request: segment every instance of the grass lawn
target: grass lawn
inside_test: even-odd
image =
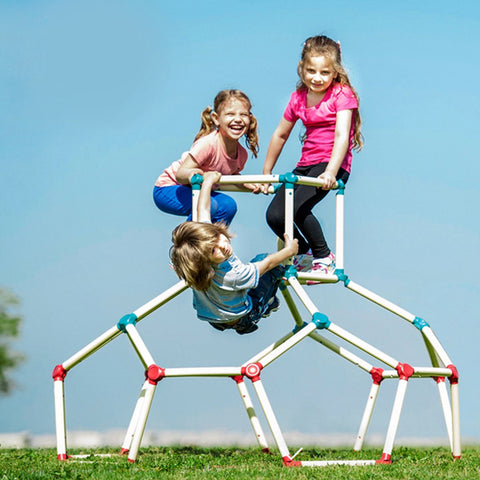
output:
[[[82,454],[87,456],[58,462],[55,449],[0,449],[0,480],[29,479],[90,479],[94,480],[119,479],[179,479],[311,479],[360,480],[393,479],[398,480],[453,479],[480,480],[480,447],[464,447],[461,459],[454,460],[448,448],[429,448],[397,447],[392,454],[392,465],[355,466],[339,465],[323,467],[284,467],[277,451],[272,455],[263,453],[255,448],[147,447],[142,449],[136,463],[131,463],[115,449],[108,448],[76,450],[68,451],[71,455]],[[295,460],[380,459],[381,449],[365,449],[357,453],[345,448],[305,448]]]

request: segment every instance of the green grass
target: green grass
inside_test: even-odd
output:
[[[0,480],[29,479],[69,479],[82,480],[139,479],[143,480],[156,479],[249,479],[307,479],[364,480],[393,479],[397,480],[456,479],[474,480],[480,478],[480,447],[464,447],[461,459],[454,460],[447,448],[416,448],[398,447],[394,449],[391,465],[359,466],[297,467],[283,467],[279,454],[268,455],[254,448],[149,447],[142,449],[136,463],[129,463],[126,457],[118,454],[118,449],[98,449],[72,450],[70,454],[88,454],[88,458],[57,461],[55,449],[0,449]],[[381,449],[367,449],[353,454],[351,449],[309,448],[303,450],[295,460],[379,459],[381,455]],[[107,453],[112,455],[108,457],[94,455]]]

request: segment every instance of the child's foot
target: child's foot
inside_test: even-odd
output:
[[[313,256],[311,251],[310,249],[307,253],[294,256],[293,261],[293,265],[296,269],[299,272],[304,270],[308,270],[312,269]]]
[[[328,257],[313,260],[311,270],[304,273],[321,273],[326,275],[329,274],[334,274],[336,266],[335,261],[335,256],[332,251]],[[309,280],[306,285],[312,285],[317,284],[322,282],[320,281],[315,281]]]
[[[280,303],[280,302],[277,296],[274,296],[274,297],[270,299],[267,305],[267,307],[265,311],[262,315],[263,318],[268,317],[271,313],[276,311],[279,309]]]

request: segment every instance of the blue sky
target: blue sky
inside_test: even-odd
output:
[[[351,279],[428,321],[460,372],[462,436],[480,439],[479,390],[477,378],[479,237],[477,140],[480,16],[478,2],[414,1],[394,2],[372,1],[303,2],[243,1],[241,9],[224,2],[168,2],[137,0],[71,2],[38,0],[0,3],[0,266],[0,284],[18,294],[25,320],[21,340],[14,345],[29,357],[14,376],[21,389],[0,403],[0,432],[54,433],[52,369],[131,312],[177,282],[167,263],[171,231],[181,219],[158,212],[150,196],[157,175],[191,145],[200,123],[200,113],[222,88],[240,88],[250,96],[260,129],[260,157],[248,161],[245,173],[260,173],[268,141],[296,84],[296,66],[304,39],[314,34],[326,34],[341,41],[344,61],[361,99],[365,148],[354,159],[353,173],[346,192],[346,272]],[[282,430],[310,433],[351,433],[355,436],[370,386],[370,377],[308,340],[267,368],[262,376]],[[264,322],[259,331],[247,338],[214,331],[196,319],[188,292],[140,322],[138,328],[157,363],[163,367],[239,365],[294,326],[285,307]],[[66,380],[67,425],[70,430],[126,428],[143,379],[143,369],[125,336],[120,337],[68,373]],[[225,379],[170,379],[159,384],[147,427],[153,430],[227,430],[251,432],[234,386]],[[340,285],[314,286],[308,290],[317,305],[334,322],[405,362],[420,365],[428,363],[419,332],[402,320],[368,303]],[[446,437],[434,382],[410,381],[398,436]],[[263,221],[268,197],[238,195],[239,212],[232,225],[236,253],[244,259],[275,248],[276,240]],[[394,393],[394,382],[384,382],[369,432],[385,434]],[[277,165],[276,174],[292,170],[299,156],[300,144],[294,131]],[[332,246],[334,195],[316,210]]]

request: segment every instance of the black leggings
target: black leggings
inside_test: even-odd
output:
[[[294,184],[294,238],[297,238],[299,242],[299,253],[304,254],[311,248],[314,258],[322,258],[326,257],[330,254],[330,250],[327,244],[320,224],[312,212],[313,207],[323,199],[328,194],[328,190],[323,190],[318,187]],[[282,185],[275,195],[266,212],[266,219],[268,224],[278,237],[283,240],[283,236],[285,229],[285,185]],[[297,167],[292,173],[301,176],[317,177],[325,171],[328,163],[320,163],[315,165],[304,167]],[[346,183],[350,174],[341,168],[338,173],[336,178]]]

